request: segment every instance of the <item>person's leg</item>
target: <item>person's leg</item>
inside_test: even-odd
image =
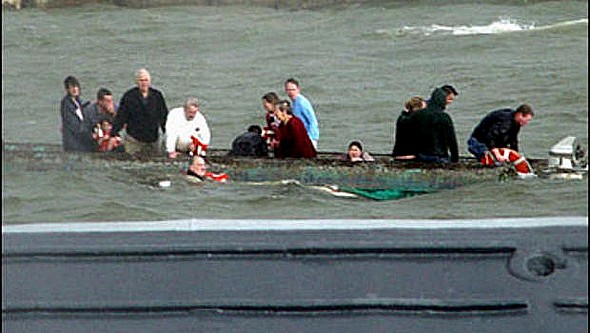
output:
[[[476,139],[474,137],[470,137],[467,142],[468,146],[468,151],[475,156],[478,160],[482,160],[482,158],[484,158],[486,154],[489,150],[486,145],[480,142]]]

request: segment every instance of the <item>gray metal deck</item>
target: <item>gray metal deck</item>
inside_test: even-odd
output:
[[[544,218],[475,220],[194,220],[127,223],[79,223],[16,225],[3,226],[2,275],[2,325],[6,332],[373,332],[587,332],[588,326],[588,217]]]

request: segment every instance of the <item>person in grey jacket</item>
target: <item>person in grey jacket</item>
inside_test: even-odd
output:
[[[84,103],[80,96],[81,90],[79,81],[73,76],[69,76],[65,78],[64,83],[66,94],[61,101],[60,111],[62,123],[61,131],[62,133],[62,142],[64,151],[69,151],[90,152],[97,151],[97,145],[92,136],[92,122],[87,112],[83,111],[88,103]]]

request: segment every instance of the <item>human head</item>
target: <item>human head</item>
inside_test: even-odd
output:
[[[75,97],[79,96],[80,92],[80,83],[76,77],[72,76],[67,76],[64,80],[64,87],[67,93],[71,96]]]
[[[453,103],[454,100],[457,95],[458,97],[458,93],[456,89],[451,85],[445,85],[440,88],[443,89],[445,91],[446,95],[446,104],[447,106]]]
[[[357,141],[352,141],[348,146],[347,155],[348,153],[348,158],[349,160],[353,160],[358,159],[362,157],[363,149],[361,143]]]
[[[188,97],[190,98],[187,98],[183,106],[184,111],[186,120],[190,121],[193,120],[199,110],[199,104],[198,99],[192,97]]]
[[[267,112],[272,113],[273,113],[275,108],[275,104],[280,100],[278,96],[275,92],[268,92],[262,96],[262,103],[263,107]]]
[[[190,167],[191,171],[200,176],[204,176],[207,170],[206,162],[205,161],[202,157],[197,155],[193,159],[192,163]]]
[[[99,88],[97,92],[97,103],[100,109],[106,112],[113,114],[115,110],[114,111],[114,106],[113,97],[111,91],[106,88]]]
[[[514,120],[522,127],[526,126],[534,116],[534,112],[532,108],[532,107],[527,104],[521,104],[516,110],[514,116]]]
[[[295,100],[297,96],[298,96],[300,92],[300,88],[299,83],[296,79],[292,78],[290,78],[286,80],[284,84],[284,88],[285,92],[287,95],[291,100]]]
[[[290,118],[291,114],[292,114],[290,102],[287,100],[281,100],[276,104],[275,105],[275,113],[279,120],[284,121]]]
[[[100,124],[101,128],[104,132],[110,132],[112,128],[112,126],[111,122],[106,119],[102,119]]]
[[[140,68],[142,69],[137,70],[135,74],[135,81],[137,85],[142,93],[146,93],[148,90],[150,86],[151,82],[151,78],[150,73],[144,68]]]
[[[414,96],[409,99],[405,104],[405,109],[409,112],[413,112],[422,109],[426,107],[426,103],[424,99],[423,98],[418,96]]]
[[[262,128],[260,126],[256,125],[252,125],[248,127],[247,131],[253,133],[257,133],[255,134],[261,135],[262,133]]]

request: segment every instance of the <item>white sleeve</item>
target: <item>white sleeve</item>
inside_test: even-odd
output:
[[[206,120],[204,116],[203,116],[200,112],[196,114],[199,116],[198,121],[198,126],[199,130],[198,134],[199,138],[204,144],[209,145],[211,137],[210,131]]]
[[[165,146],[167,154],[176,150],[176,144],[178,136],[178,131],[179,127],[177,123],[177,119],[175,109],[173,109],[168,115],[167,121],[165,126],[166,128],[166,137]]]

